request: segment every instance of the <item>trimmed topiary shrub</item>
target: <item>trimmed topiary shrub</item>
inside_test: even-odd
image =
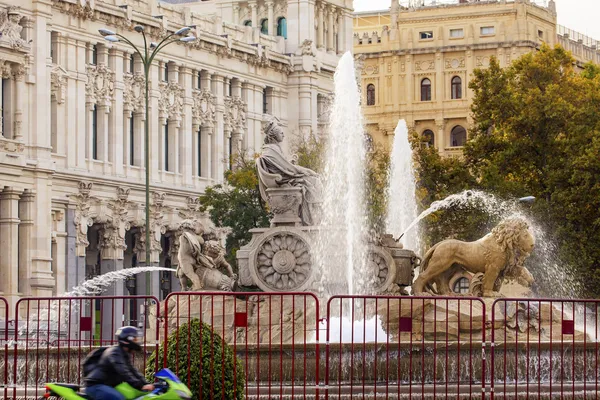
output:
[[[240,400],[244,399],[245,383],[245,376],[242,364],[236,357],[232,348],[224,342],[222,338],[212,330],[210,326],[193,318],[190,322],[182,325],[168,337],[167,358],[166,366],[176,374],[191,390],[195,399],[208,398],[215,399]],[[164,343],[148,358],[147,363],[146,374],[148,379],[152,381],[157,359],[158,356],[158,368],[162,369],[164,354]]]

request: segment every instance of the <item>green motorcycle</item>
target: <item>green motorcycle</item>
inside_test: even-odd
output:
[[[155,388],[150,392],[143,392],[135,389],[126,383],[122,383],[114,388],[128,400],[187,400],[191,399],[192,393],[185,384],[181,382],[173,372],[165,368],[155,374],[155,377],[160,381],[154,384]],[[80,391],[81,387],[80,385],[61,383],[46,383],[46,393],[40,400],[54,397],[69,400],[76,400],[91,399],[88,395]]]

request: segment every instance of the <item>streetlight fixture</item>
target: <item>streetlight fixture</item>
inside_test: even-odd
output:
[[[114,43],[122,41],[130,46],[139,56],[144,67],[145,89],[145,141],[144,145],[145,161],[145,196],[146,200],[145,209],[146,238],[145,255],[146,265],[150,262],[151,249],[150,232],[150,184],[149,143],[149,75],[151,64],[158,53],[168,45],[177,42],[189,43],[197,39],[193,35],[185,36],[191,31],[191,27],[184,27],[168,35],[158,43],[152,42],[148,43],[143,25],[135,25],[134,30],[138,33],[142,33],[144,45],[141,49],[124,36],[120,34],[105,28],[99,29],[100,35],[109,42]],[[146,276],[146,294],[150,296],[150,273],[148,272]]]

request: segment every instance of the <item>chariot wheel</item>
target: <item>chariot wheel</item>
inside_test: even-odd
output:
[[[309,238],[302,231],[289,227],[278,227],[271,230],[258,241],[257,246],[249,253],[249,270],[257,286],[264,291],[305,291],[312,282],[314,270],[312,251]]]
[[[394,282],[396,274],[396,267],[395,262],[391,255],[384,249],[378,246],[370,246],[368,250],[366,268],[366,272],[370,280],[370,287],[377,293],[382,293],[387,291]]]

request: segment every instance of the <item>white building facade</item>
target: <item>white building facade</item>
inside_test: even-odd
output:
[[[261,125],[270,114],[279,118],[287,129],[288,136],[318,134],[322,126],[321,112],[333,88],[332,76],[339,56],[352,47],[351,3],[319,2],[304,0],[293,2],[214,2],[171,4],[143,0],[0,0],[0,55],[2,120],[0,142],[0,293],[12,306],[20,297],[60,295],[87,278],[114,270],[145,265],[176,266],[177,232],[183,219],[194,219],[207,224],[207,216],[199,211],[198,197],[209,186],[221,182],[229,163],[229,154],[238,150],[259,151],[263,140]],[[196,41],[169,45],[157,56],[150,70],[149,126],[151,201],[151,260],[145,260],[144,78],[142,62],[126,44],[105,42],[98,32],[101,27],[113,30],[142,46],[142,36],[133,30],[134,25],[142,25],[147,35],[156,42],[182,27],[191,25]],[[151,294],[161,298],[178,286],[173,275],[154,273],[148,289],[145,277],[130,279],[107,294]]]

